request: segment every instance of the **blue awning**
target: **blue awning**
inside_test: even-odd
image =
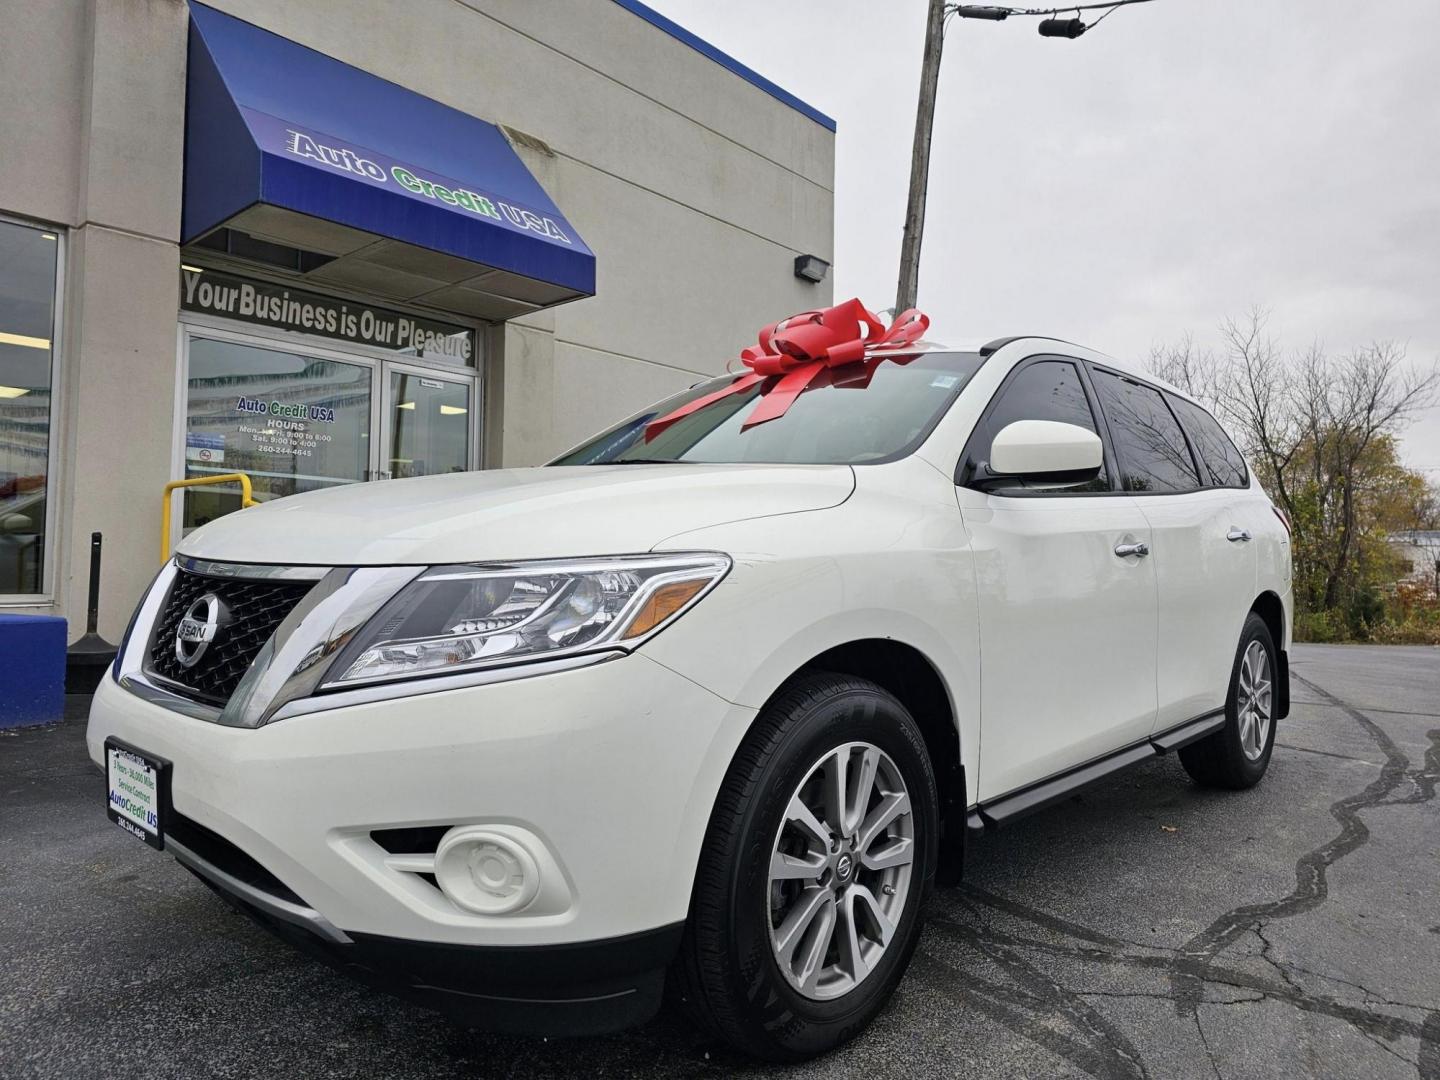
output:
[[[182,242],[188,245],[223,227],[333,257],[311,276],[340,284],[382,286],[382,292],[491,317],[517,313],[595,293],[595,257],[496,126],[223,13],[191,3]]]

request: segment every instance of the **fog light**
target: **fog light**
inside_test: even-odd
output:
[[[534,899],[540,887],[540,875],[535,859],[525,847],[510,837],[480,826],[457,826],[445,834],[436,850],[435,875],[440,888],[451,901],[463,909],[481,914],[498,915],[520,910]]]

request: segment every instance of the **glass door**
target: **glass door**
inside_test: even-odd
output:
[[[303,492],[352,483],[468,470],[477,467],[476,377],[430,367],[218,329],[192,327],[182,335],[186,389],[183,443],[177,463],[186,478],[241,472],[250,476],[255,499],[261,502]],[[241,508],[240,487],[227,484],[184,489],[175,541],[193,529]]]
[[[465,471],[472,467],[473,379],[460,379],[421,369],[386,362],[384,366],[380,468],[380,477],[399,478]]]
[[[194,335],[189,338],[184,466],[186,478],[240,472],[250,475],[256,500],[262,502],[305,491],[366,480],[374,470],[372,444],[374,367],[225,338]],[[240,491],[227,485],[184,490],[183,532],[240,508]]]

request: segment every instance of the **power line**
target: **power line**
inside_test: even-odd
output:
[[[1092,29],[1097,26],[1116,11],[1119,7],[1112,7],[1096,18],[1094,22],[1088,25],[1087,30]]]
[[[1000,20],[1012,15],[1023,16],[1057,15],[1062,13],[1105,9],[1110,10],[1138,3],[1152,2],[1152,0],[1109,0],[1109,2],[1073,5],[1046,9],[1036,9],[1013,7],[1001,5],[972,5],[954,4],[946,6],[948,11],[953,11],[962,17]]]
[[[1134,4],[1152,2],[1152,0],[1106,0],[1099,2],[1044,9],[1024,8],[1000,5],[982,5],[945,3],[944,8],[944,23],[947,28],[951,19],[955,17],[987,21],[1004,21],[1012,15],[1025,17],[1044,16],[1038,27],[1041,37],[1076,39],[1102,22],[1120,8]],[[1081,16],[1081,12],[1104,11],[1094,22],[1087,23]],[[1074,17],[1060,18],[1056,16],[1072,13]]]

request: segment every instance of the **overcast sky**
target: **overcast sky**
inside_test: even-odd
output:
[[[1317,339],[1338,353],[1383,337],[1406,344],[1411,362],[1429,367],[1440,358],[1440,8],[1436,0],[1156,0],[1121,10],[1079,41],[1040,39],[1033,19],[952,22],[942,68],[919,299],[939,339],[968,344],[1012,333],[1043,333],[1136,359],[1190,330],[1200,342],[1214,342],[1217,321],[1257,303],[1271,308],[1274,336],[1297,349]],[[648,0],[654,7],[837,120],[835,297],[859,296],[875,310],[893,305],[924,26],[925,0]],[[1407,462],[1440,481],[1440,409],[1432,409],[1408,431],[1401,448]]]

